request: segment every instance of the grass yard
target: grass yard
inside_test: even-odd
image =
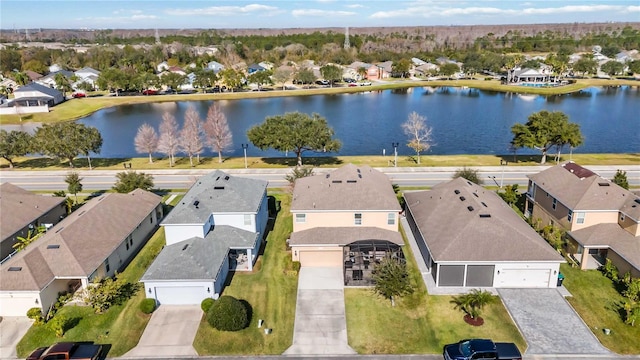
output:
[[[393,308],[389,300],[381,298],[370,289],[345,288],[345,300],[349,345],[361,354],[406,354],[441,353],[444,344],[456,342],[465,338],[490,338],[496,341],[514,342],[524,352],[526,344],[502,303],[498,298],[484,309],[482,316],[485,320],[485,324],[477,328],[464,323],[462,312],[454,309],[451,296],[434,296],[428,295],[410,248],[407,244],[404,249],[411,277],[416,289],[413,295],[400,299]]]
[[[252,307],[252,316],[250,326],[238,332],[222,332],[211,327],[204,318],[201,323],[193,345],[197,352],[201,355],[254,355],[281,354],[292,344],[297,288],[297,276],[285,275],[284,271],[291,255],[286,250],[286,240],[292,230],[292,217],[289,212],[290,204],[290,194],[279,194],[275,197],[281,201],[281,209],[277,216],[274,228],[268,235],[264,253],[259,259],[252,273],[235,273],[223,293],[247,301]],[[258,319],[264,319],[264,325],[262,329],[257,328]],[[268,335],[264,334],[264,327],[273,328],[272,333]]]
[[[46,325],[32,326],[17,346],[17,352],[20,357],[26,357],[30,351],[38,347],[61,341],[94,341],[101,344],[107,344],[111,346],[108,356],[113,357],[121,356],[137,344],[150,318],[139,310],[139,306],[145,295],[143,291],[139,291],[131,299],[120,305],[114,306],[102,314],[96,314],[91,307],[67,305],[62,308],[55,316],[62,315],[74,320],[78,323],[62,337],[56,337],[54,332]],[[129,282],[137,283],[144,272],[165,244],[164,230],[160,229],[156,232],[122,273],[119,276]],[[174,202],[180,201],[178,197]]]
[[[561,271],[565,276],[564,285],[573,296],[566,298],[604,346],[619,354],[640,354],[640,326],[631,326],[624,323],[618,311],[618,304],[623,298],[615,288],[613,282],[596,270],[583,271],[577,268],[573,268],[566,264],[561,264]],[[610,335],[604,335],[604,328],[612,329]]]

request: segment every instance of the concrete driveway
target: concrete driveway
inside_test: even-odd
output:
[[[29,329],[34,321],[26,317],[0,317],[0,359],[17,359],[16,346]]]
[[[192,345],[200,323],[203,313],[199,305],[161,305],[153,314],[137,346],[125,354],[122,358],[148,358],[152,357],[163,358],[194,356],[198,355]]]
[[[357,353],[348,345],[344,299],[344,287],[342,267],[302,267],[299,275],[293,345],[283,353],[287,355],[344,355]]]
[[[498,289],[499,294],[519,329],[523,334],[528,346],[526,355],[556,354],[589,355],[612,355],[612,353],[601,345],[595,336],[557,289]]]

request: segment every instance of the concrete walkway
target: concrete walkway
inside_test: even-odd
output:
[[[285,351],[283,355],[348,355],[357,353],[348,345],[344,299],[344,287],[342,267],[302,267],[299,276],[295,322],[294,328],[293,345]]]
[[[512,317],[519,328],[528,344],[526,355],[549,354],[596,355],[613,355],[610,351],[603,347],[595,336],[557,289],[498,289],[499,294]]]
[[[0,318],[0,359],[17,359],[16,346],[32,325],[33,321],[25,316],[21,317],[4,317]]]
[[[200,323],[203,313],[199,305],[161,305],[153,314],[137,346],[125,354],[122,358],[165,358],[199,356],[192,345]]]

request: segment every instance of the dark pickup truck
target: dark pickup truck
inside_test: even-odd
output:
[[[516,345],[512,343],[495,343],[491,340],[485,339],[467,339],[454,344],[445,345],[443,351],[444,360],[470,360],[477,359],[510,360],[522,360],[522,356]]]
[[[35,350],[27,357],[27,360],[95,360],[100,359],[101,356],[102,346],[91,343],[83,342],[61,342],[47,347],[42,347]]]

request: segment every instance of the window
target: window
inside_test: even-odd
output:
[[[583,224],[585,220],[585,215],[587,215],[583,212],[579,212],[577,213],[576,214],[576,223],[579,224]]]
[[[573,212],[570,210],[569,209],[567,219],[570,224],[572,222]]]
[[[153,224],[153,215],[151,215],[150,218],[150,223]]]
[[[129,243],[132,247],[133,243],[133,239],[131,235],[129,239]]]
[[[362,225],[362,215],[361,213],[358,213],[354,214],[355,225]]]
[[[395,213],[388,213],[388,225],[395,225]]]
[[[306,214],[296,214],[295,220],[296,218],[296,223],[305,223],[306,221]]]
[[[109,259],[107,258],[105,261],[105,267],[107,274],[110,270]]]
[[[557,199],[555,198],[553,198],[552,205],[552,209],[555,210],[556,210],[557,204]]]
[[[127,241],[126,246],[126,250],[129,250],[129,244]]]
[[[252,218],[251,214],[244,214],[244,224],[245,226],[249,226],[252,225]]]

